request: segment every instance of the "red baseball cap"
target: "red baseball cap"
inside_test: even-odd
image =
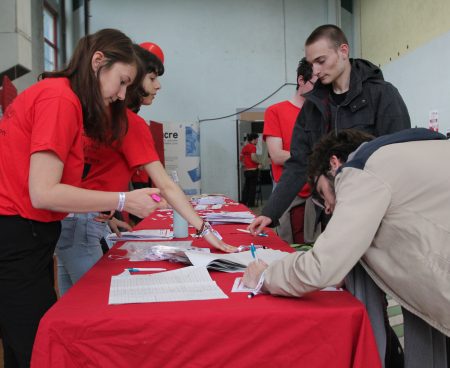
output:
[[[162,50],[157,44],[150,42],[144,42],[140,44],[140,48],[141,47],[148,51],[152,53],[160,59],[163,64],[164,62],[164,54]]]

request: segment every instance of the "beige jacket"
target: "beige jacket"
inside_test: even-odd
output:
[[[294,253],[273,264],[266,271],[263,289],[277,295],[296,296],[339,283],[359,260],[377,284],[404,307],[446,335],[450,337],[450,141],[422,141],[394,144],[382,147],[370,156],[363,169],[347,167],[336,177],[336,188],[337,204],[333,215],[324,233],[319,237],[311,251]]]

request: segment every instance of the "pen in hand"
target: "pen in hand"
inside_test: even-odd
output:
[[[252,242],[250,248],[253,259],[257,262],[259,261],[259,260],[256,253],[256,248]]]
[[[251,243],[250,249],[253,259],[257,262],[259,262],[256,252],[256,249],[253,243]],[[248,298],[252,298],[258,294],[258,291],[252,290],[254,291],[249,292],[248,297]]]

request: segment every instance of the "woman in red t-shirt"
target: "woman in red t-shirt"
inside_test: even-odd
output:
[[[75,187],[80,185],[83,168],[83,156],[82,133],[98,141],[107,143],[121,138],[128,128],[124,100],[127,88],[137,76],[138,68],[131,40],[121,32],[113,29],[105,29],[81,39],[67,68],[58,72],[46,72],[41,75],[43,80],[23,91],[9,106],[0,122],[0,227],[2,239],[0,243],[0,321],[6,366],[29,366],[34,339],[40,318],[56,300],[53,282],[53,252],[60,233],[60,220],[66,216],[67,212],[110,211],[115,209],[126,210],[140,216],[146,216],[161,205],[151,199],[150,194],[160,192],[156,189],[144,189],[128,193],[93,191]]]
[[[84,138],[85,173],[82,183],[83,188],[98,190],[126,190],[134,172],[139,169],[149,175],[154,185],[160,190],[163,197],[184,217],[198,230],[205,230],[205,224],[189,203],[181,189],[170,179],[160,161],[154,146],[154,142],[148,126],[143,119],[128,108],[128,131],[119,144],[105,145],[88,138]],[[95,264],[102,255],[100,241],[106,231],[106,225],[96,221],[97,213],[89,214],[73,214],[63,221],[62,233],[56,248],[56,253],[58,261],[58,283],[60,294],[63,294],[74,284]],[[127,96],[129,106],[136,111],[143,105],[151,105],[157,93],[161,86],[158,77],[164,73],[164,67],[160,58],[137,44],[133,47],[143,65],[143,79],[138,88],[128,91]],[[215,236],[212,231],[205,235],[205,239],[213,246],[224,251],[233,252],[236,248],[226,244]],[[118,233],[118,226],[125,228],[129,225],[114,219],[109,222],[112,229]]]
[[[173,208],[195,228],[197,232],[202,233],[209,244],[216,248],[226,252],[235,252],[236,248],[225,243],[214,234],[214,231],[209,231],[210,225],[202,220],[190,204],[181,188],[169,177],[160,161],[148,159],[145,163],[140,166],[149,176],[154,186],[160,189],[162,195]],[[145,43],[140,46],[135,45],[135,50],[141,61],[145,69],[145,75],[142,81],[142,86],[136,90],[130,90],[128,97],[130,102],[129,106],[131,110],[138,111],[142,105],[147,106],[151,105],[158,91],[162,87],[157,77],[164,72],[162,51],[158,48],[159,52],[157,57],[151,43]],[[146,122],[136,114],[132,112],[136,120],[140,120],[142,125]],[[153,139],[151,145],[154,151]]]
[[[249,207],[255,207],[255,201],[257,184],[259,172],[259,162],[257,161],[256,150],[256,145],[259,137],[257,133],[249,133],[247,136],[248,143],[243,147],[241,151],[240,160],[243,164],[244,168],[244,176],[245,180],[242,194],[241,203],[242,203]]]

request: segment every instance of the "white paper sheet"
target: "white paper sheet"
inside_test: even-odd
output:
[[[169,240],[173,238],[173,231],[166,229],[155,229],[153,230],[139,230],[128,232],[121,232],[121,237],[119,237],[114,233],[107,235],[107,239],[111,241],[132,240]]]
[[[252,213],[248,211],[244,212],[234,212],[223,211],[219,212],[213,212],[205,214],[205,220],[213,224],[232,223],[244,223],[248,224],[252,222],[255,217]]]
[[[234,292],[244,292],[248,293],[254,290],[252,288],[248,288],[243,284],[242,277],[237,277],[235,280],[231,291]]]
[[[134,275],[130,277],[116,276],[112,276],[110,289],[109,304],[120,304],[154,302],[179,301],[195,300],[226,299],[228,297],[217,285],[211,278],[206,268],[193,266],[176,270],[164,272],[152,275]]]
[[[254,261],[250,251],[235,253],[224,254],[210,253],[203,253],[190,251],[186,251],[185,253],[193,265],[205,267],[226,272],[243,272],[244,270],[250,262]],[[270,265],[271,263],[284,257],[290,253],[271,249],[257,249],[257,255],[259,259]]]

